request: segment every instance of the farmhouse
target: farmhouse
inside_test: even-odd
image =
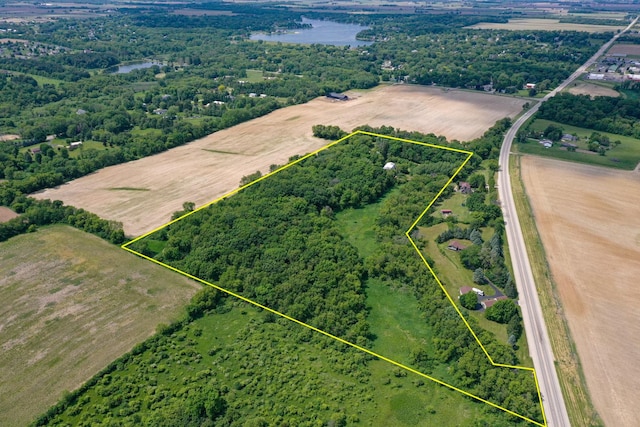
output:
[[[327,95],[327,98],[338,100],[345,101],[349,99],[347,95],[341,93],[331,92]]]
[[[497,301],[504,300],[508,299],[509,298],[503,295],[498,297],[489,299],[482,301],[481,302],[482,307],[485,309],[489,308],[490,307],[496,303]]]
[[[547,139],[543,139],[538,142],[546,148],[548,148],[552,147],[553,143],[551,140]]]
[[[577,137],[573,135],[569,134],[563,134],[562,138],[560,139],[563,141],[567,141],[572,142],[577,140]]]
[[[454,251],[461,251],[465,249],[465,247],[460,244],[460,243],[456,241],[451,241],[447,247],[447,249]]]
[[[459,191],[464,194],[468,194],[472,193],[472,189],[470,183],[466,182],[460,182],[459,185]]]
[[[459,289],[459,294],[462,295],[466,294],[473,291],[472,290],[473,288],[468,286],[464,286]]]
[[[387,162],[383,167],[384,170],[394,170],[396,168],[396,164],[393,162]]]

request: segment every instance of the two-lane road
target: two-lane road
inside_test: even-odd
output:
[[[541,392],[544,399],[543,403],[547,424],[552,427],[568,427],[570,424],[554,363],[554,358],[532,273],[528,255],[513,198],[509,173],[509,156],[514,137],[519,129],[538,109],[541,103],[554,96],[587,70],[611,45],[619,36],[630,29],[638,21],[637,17],[625,30],[616,35],[599,49],[587,62],[580,67],[566,80],[518,119],[506,134],[500,153],[500,172],[498,178],[499,194],[506,223],[506,233],[513,264],[514,276],[520,296],[520,303],[522,310],[525,330],[531,355],[537,375]]]

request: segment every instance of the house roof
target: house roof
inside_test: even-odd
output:
[[[448,209],[442,209],[441,212],[443,214],[451,214],[452,212],[452,210]]]
[[[464,286],[459,289],[460,296],[461,295],[463,295],[472,291],[472,287],[466,286]]]
[[[453,241],[449,243],[447,247],[449,248],[453,248],[457,250],[461,250],[465,249],[465,246],[461,245],[460,243],[456,241]]]
[[[481,302],[482,305],[485,309],[490,307],[496,303],[497,301],[504,300],[508,299],[509,298],[503,295],[502,296],[490,299],[485,300]]]

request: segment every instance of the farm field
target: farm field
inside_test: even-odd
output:
[[[35,197],[61,200],[68,204],[84,208],[105,218],[122,222],[127,235],[138,235],[151,230],[167,222],[174,211],[181,210],[183,202],[190,201],[198,206],[217,198],[237,187],[242,177],[259,170],[263,173],[268,172],[270,164],[285,164],[291,156],[311,152],[324,146],[328,142],[312,136],[312,126],[317,124],[336,125],[347,131],[362,125],[387,126],[445,136],[449,139],[470,140],[479,136],[498,120],[507,116],[513,117],[521,111],[523,100],[481,93],[420,86],[399,85],[379,87],[373,90],[348,92],[352,99],[347,102],[332,101],[323,97],[302,105],[289,107],[222,131],[164,153],[132,162],[107,168],[59,187],[38,193]]]
[[[75,389],[112,361],[152,334],[160,322],[168,323],[176,318],[199,286],[184,277],[135,257],[94,236],[66,226],[51,226],[32,233],[18,236],[0,244],[0,299],[4,302],[0,311],[0,373],[0,425],[25,425],[60,399],[64,391]]]
[[[542,29],[551,31],[555,30],[574,31],[581,31],[594,33],[599,32],[613,32],[619,29],[621,30],[625,28],[625,25],[614,26],[606,25],[563,23],[558,19],[527,18],[525,19],[509,19],[509,23],[480,23],[466,28],[475,29],[486,29],[509,30],[519,31],[524,30],[538,30]]]
[[[3,222],[7,221],[14,218],[18,216],[19,215],[9,208],[2,206],[0,206],[0,223]]]
[[[572,94],[577,95],[590,95],[592,98],[598,96],[602,96],[619,97],[621,93],[609,87],[602,85],[590,83],[582,81],[578,81],[573,83],[567,91]]]
[[[636,362],[638,355],[635,345],[640,339],[640,326],[637,321],[637,306],[640,301],[640,291],[637,286],[637,278],[640,273],[640,221],[640,174],[636,172],[625,172],[531,156],[523,156],[521,162],[522,176],[546,253],[550,267],[581,362],[593,403],[606,425],[625,426],[637,426],[640,422],[640,412],[635,404],[635,397],[640,390],[640,368]]]

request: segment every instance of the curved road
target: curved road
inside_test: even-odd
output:
[[[543,102],[554,96],[587,70],[611,45],[619,36],[630,29],[639,20],[637,18],[623,31],[616,35],[599,49],[588,61],[576,70],[573,74],[517,120],[506,134],[500,153],[500,172],[498,178],[498,188],[506,225],[507,240],[512,259],[515,280],[519,292],[525,330],[530,352],[537,375],[541,393],[543,397],[543,403],[547,424],[552,427],[568,427],[570,423],[554,364],[554,358],[533,277],[529,260],[512,193],[509,172],[509,156],[514,137],[519,129],[538,109]]]

